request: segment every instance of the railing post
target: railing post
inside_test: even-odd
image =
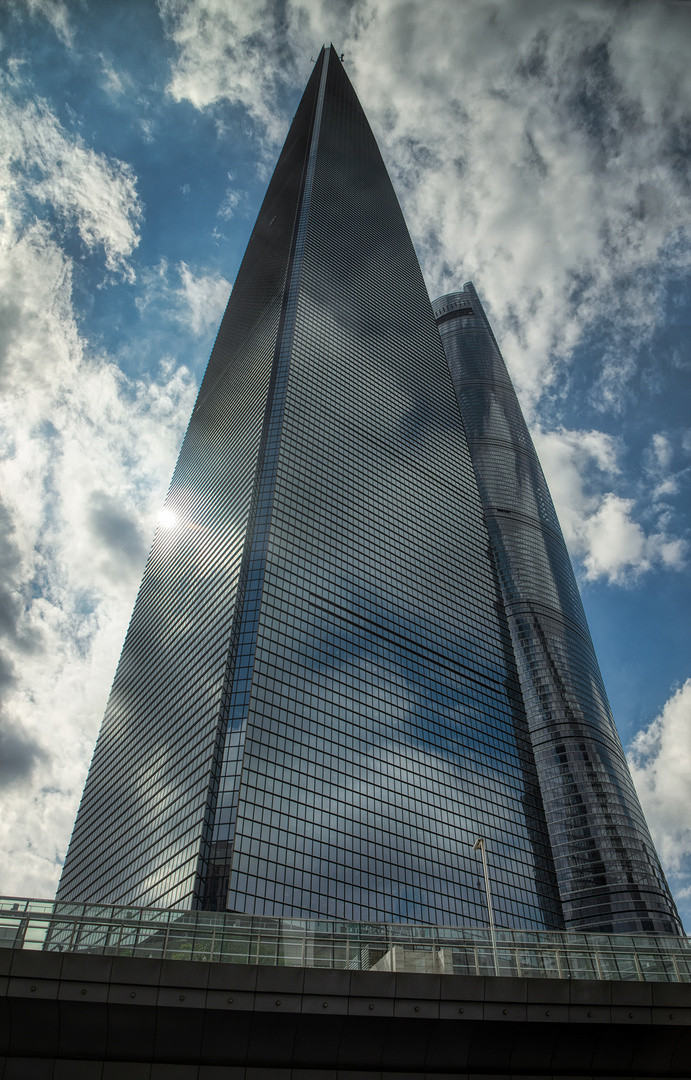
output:
[[[19,942],[19,945],[15,944],[15,948],[19,948],[23,949],[30,918],[26,915],[20,919],[18,931],[14,942]]]
[[[473,851],[480,850],[481,855],[485,888],[490,932],[495,975],[499,976],[499,966],[493,912],[486,854],[485,838],[481,836],[477,838],[473,846]]]
[[[558,975],[559,978],[564,978],[563,968],[561,962],[560,951],[557,947],[555,950],[555,956]]]

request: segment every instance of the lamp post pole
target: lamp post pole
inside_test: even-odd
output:
[[[485,838],[481,836],[477,838],[473,846],[474,851],[480,850],[481,854],[486,895],[492,949],[494,965],[495,975],[499,975],[499,971],[496,938],[492,905],[487,863]]]

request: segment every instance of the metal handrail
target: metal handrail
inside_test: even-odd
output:
[[[331,919],[301,919],[246,915],[238,913],[145,908],[0,897],[0,944],[11,948],[168,958],[184,958],[241,963],[385,970],[554,978],[691,982],[691,939],[672,935],[634,935],[522,929],[495,929],[494,940],[486,928],[389,923],[362,923]]]

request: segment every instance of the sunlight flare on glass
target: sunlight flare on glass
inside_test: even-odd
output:
[[[166,529],[173,529],[178,523],[178,517],[173,511],[167,508],[164,508],[161,513],[159,519],[159,527]]]

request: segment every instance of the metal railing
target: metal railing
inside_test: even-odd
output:
[[[687,937],[496,929],[494,946],[489,930],[388,923],[357,923],[335,920],[278,918],[231,913],[131,907],[0,897],[0,947],[90,954],[318,968],[401,971],[490,976],[680,982],[691,982],[691,940]]]

